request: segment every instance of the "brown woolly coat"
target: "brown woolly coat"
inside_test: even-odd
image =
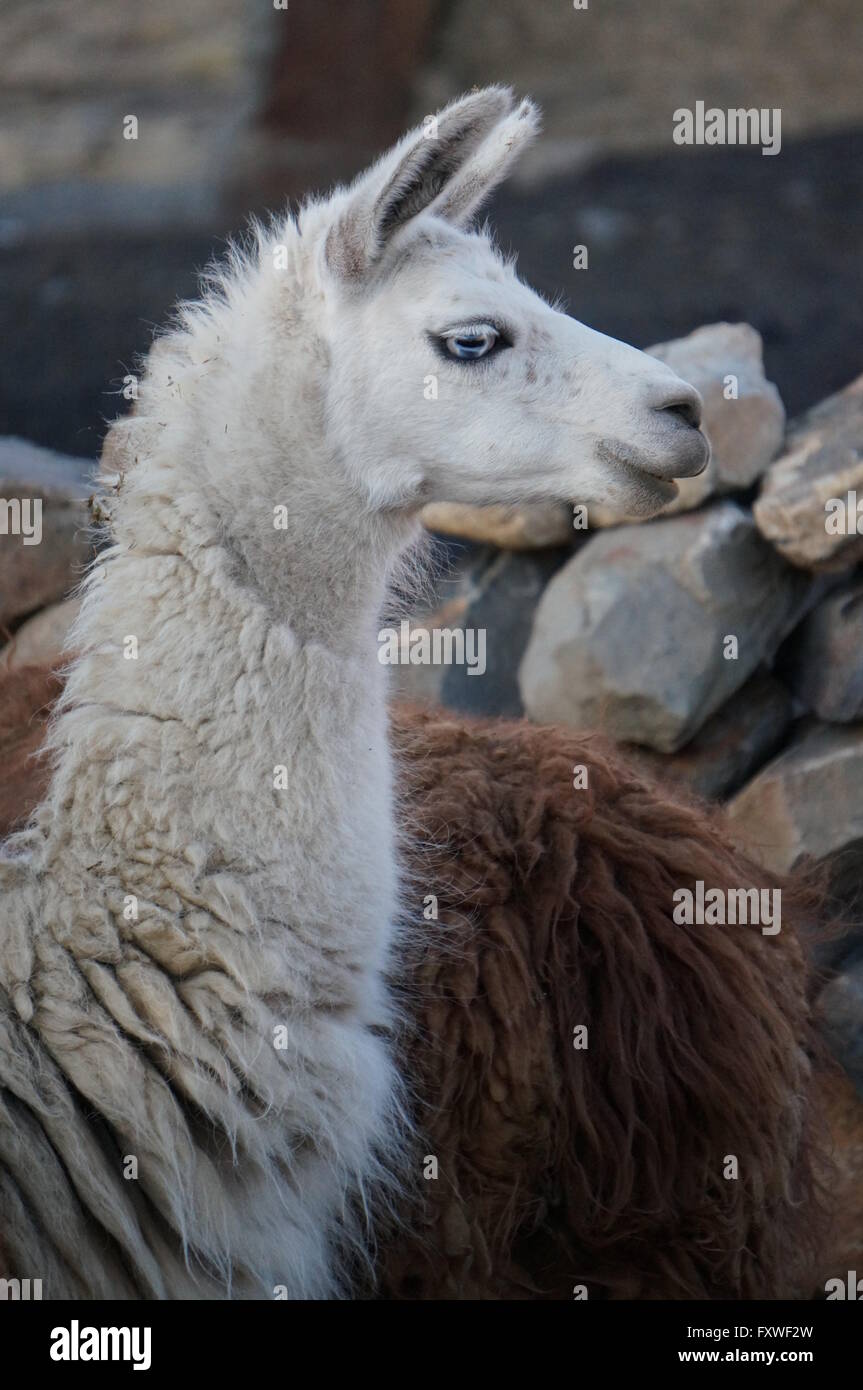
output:
[[[440,1176],[423,1182],[424,1208],[383,1260],[385,1289],[398,1296],[569,1297],[583,1284],[590,1297],[768,1298],[823,1290],[821,1267],[849,1269],[830,1229],[824,1177],[839,1195],[847,1251],[863,1250],[861,1110],[848,1081],[823,1055],[809,1015],[809,971],[799,937],[817,922],[811,893],[784,885],[781,934],[768,938],[755,926],[679,926],[672,921],[672,892],[679,887],[768,887],[776,882],[734,848],[720,817],[652,786],[598,738],[523,723],[471,722],[443,711],[395,710],[393,716],[416,894],[436,894],[443,931],[432,921],[409,990],[414,1021],[405,1066],[428,1109],[421,1112]],[[573,788],[575,765],[588,768],[588,789]],[[572,1046],[578,1025],[587,1026],[587,1050]],[[737,1158],[738,1178],[723,1176],[728,1155]]]
[[[379,1251],[379,1293],[397,1298],[572,1298],[579,1285],[592,1297],[701,1298],[808,1296],[863,1260],[863,1124],[853,1088],[822,1053],[810,1016],[811,982],[799,935],[815,925],[812,895],[784,884],[781,934],[768,938],[755,926],[675,926],[670,915],[675,887],[772,887],[773,880],[732,846],[720,817],[654,788],[599,740],[524,723],[470,722],[444,711],[394,708],[393,721],[406,849],[409,905],[436,903],[437,917],[424,921],[399,981],[406,1021],[400,1045],[420,1130],[411,1202]],[[58,682],[33,668],[0,680],[0,835],[36,801],[47,771],[31,759]],[[573,787],[574,766],[588,768],[588,788]],[[723,1176],[733,1156],[739,1176]]]

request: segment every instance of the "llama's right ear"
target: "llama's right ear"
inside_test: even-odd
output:
[[[346,281],[359,281],[379,258],[390,237],[409,220],[428,208],[459,221],[459,204],[466,201],[466,183],[472,187],[471,202],[475,202],[504,175],[511,159],[499,157],[495,171],[487,170],[480,189],[474,172],[486,162],[477,157],[492,132],[505,128],[511,134],[510,151],[514,142],[513,116],[536,115],[529,103],[523,103],[515,113],[513,96],[509,88],[493,86],[466,95],[412,131],[347,190],[346,201],[326,238],[325,257],[329,270]],[[536,121],[523,119],[519,122],[528,138]]]

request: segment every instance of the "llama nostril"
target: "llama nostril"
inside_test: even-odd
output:
[[[658,407],[660,411],[672,414],[680,418],[688,425],[694,428],[699,428],[701,423],[701,403],[699,398],[693,394],[692,396],[682,396]]]

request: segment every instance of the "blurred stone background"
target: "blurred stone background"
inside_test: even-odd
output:
[[[644,526],[593,511],[588,534],[574,531],[567,507],[467,512],[440,509],[427,523],[445,537],[439,579],[414,623],[487,632],[488,673],[473,679],[463,667],[404,666],[393,673],[402,692],[469,711],[530,717],[607,730],[654,774],[689,793],[726,802],[746,849],[780,871],[812,857],[826,867],[839,907],[856,928],[822,963],[832,971],[819,1003],[832,1045],[863,1091],[863,522],[831,534],[824,524],[828,499],[863,499],[863,88],[861,0],[590,0],[585,11],[564,0],[305,0],[152,0],[136,6],[98,1],[5,0],[0,17],[0,496],[44,498],[46,543],[29,549],[5,535],[0,553],[0,678],[31,663],[56,662],[76,606],[64,598],[86,562],[86,475],[110,420],[124,405],[118,389],[177,299],[196,293],[196,274],[247,218],[358,172],[407,126],[473,85],[502,80],[541,102],[546,133],[489,209],[504,249],[517,249],[523,276],[595,328],[655,351],[703,391],[715,457],[710,473],[687,488],[670,515]],[[756,147],[675,147],[672,112],[702,100],[707,106],[781,108],[782,152],[769,158]],[[587,245],[590,269],[573,268],[573,247]],[[123,139],[125,117],[138,118],[138,140]],[[721,390],[730,371],[741,389],[732,401]]]

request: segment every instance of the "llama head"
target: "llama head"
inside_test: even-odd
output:
[[[508,89],[493,87],[465,96],[409,134],[352,186],[317,208],[319,273],[328,361],[325,414],[329,439],[377,510],[405,509],[433,500],[485,503],[551,498],[609,503],[633,515],[653,515],[677,493],[673,479],[696,475],[706,466],[710,447],[699,430],[701,403],[697,392],[651,356],[590,329],[553,307],[522,283],[483,233],[471,230],[471,218],[537,130],[538,116],[530,101],[516,106]]]

